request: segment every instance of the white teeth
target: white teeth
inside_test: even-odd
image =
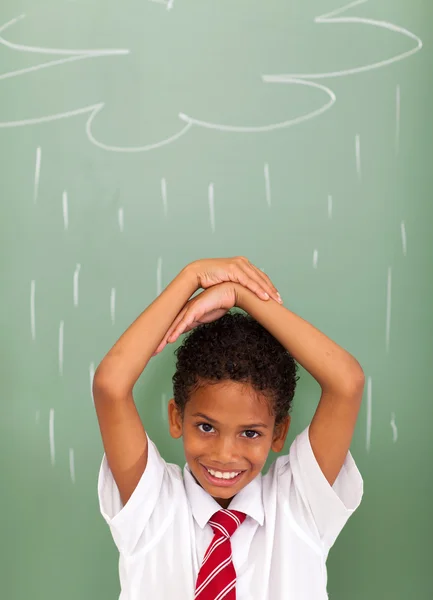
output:
[[[240,472],[223,473],[209,469],[207,469],[209,473],[215,477],[223,479],[230,479],[236,477]]]

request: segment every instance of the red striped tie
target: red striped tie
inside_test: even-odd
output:
[[[235,510],[222,509],[216,512],[209,521],[215,535],[204,556],[196,584],[195,599],[204,600],[236,600],[236,573],[232,561],[231,536],[246,518],[246,514]]]

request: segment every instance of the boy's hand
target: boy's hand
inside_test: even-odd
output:
[[[153,355],[154,356],[163,350],[167,343],[174,343],[181,333],[186,333],[199,325],[217,320],[236,305],[237,299],[236,286],[231,283],[222,283],[211,288],[201,293],[186,303],[169,329]]]
[[[270,297],[274,298],[277,302],[282,303],[281,297],[269,278],[266,274],[256,267],[246,258],[242,256],[228,258],[202,259],[189,263],[188,268],[191,269],[197,278],[198,288],[206,289],[213,286],[226,282],[238,283],[252,291],[261,299],[266,300]]]

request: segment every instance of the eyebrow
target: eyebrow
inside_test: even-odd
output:
[[[240,427],[245,429],[258,428],[266,428],[267,430],[268,426],[264,423],[257,423],[253,424],[241,425]],[[199,413],[195,413],[191,416],[196,417],[200,417],[210,422],[215,424],[219,424],[219,422],[218,421],[211,418],[203,413],[197,412]]]

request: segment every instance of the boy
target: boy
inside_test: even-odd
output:
[[[94,378],[94,399],[105,451],[98,482],[101,513],[109,525],[120,555],[121,600],[193,600],[326,600],[326,559],[331,546],[362,498],[363,482],[349,449],[363,393],[364,375],[358,361],[307,322],[285,308],[271,280],[244,257],[197,260],[186,267],[123,334],[99,365]],[[172,437],[182,437],[187,464],[182,472],[179,466],[165,463],[144,430],[133,400],[133,387],[150,358],[187,331],[196,328],[178,350],[177,370],[174,379],[174,398],[169,401],[169,426]],[[290,423],[289,411],[296,382],[296,359],[321,384],[322,396],[310,426],[294,440],[288,455],[278,457],[264,477],[260,474],[270,451],[282,451]],[[235,305],[250,315],[227,313]],[[190,296],[201,287],[204,291],[189,301]]]

